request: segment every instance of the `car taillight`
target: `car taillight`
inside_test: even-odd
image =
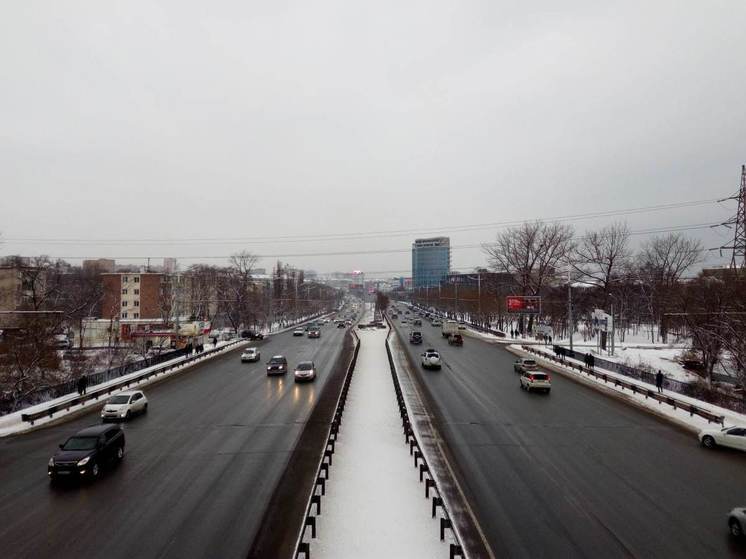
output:
[[[530,381],[534,381],[534,379],[533,375],[529,375],[528,377]]]
[[[547,374],[546,377],[546,381],[551,381],[551,376]]]

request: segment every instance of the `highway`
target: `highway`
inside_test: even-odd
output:
[[[437,424],[445,440],[461,484],[496,557],[717,557],[744,556],[744,547],[727,536],[726,514],[732,507],[746,505],[746,456],[741,452],[725,450],[708,451],[700,447],[696,437],[661,420],[557,374],[552,374],[553,389],[551,395],[527,393],[519,389],[519,379],[512,366],[515,357],[504,348],[467,336],[463,347],[449,346],[438,328],[423,320],[423,346],[413,346],[408,343],[409,326],[393,320],[410,355]],[[442,371],[423,371],[418,356],[428,346],[440,350],[444,364]]]
[[[263,357],[259,363],[240,363],[240,349],[221,356],[144,390],[150,401],[148,413],[125,424],[126,452],[123,462],[94,483],[49,486],[46,471],[47,462],[59,443],[84,426],[99,422],[98,411],[50,428],[0,440],[0,553],[4,558],[85,557],[128,558],[242,558],[246,557],[268,502],[334,364],[340,354],[346,330],[327,323],[319,340],[285,333],[257,343]],[[316,361],[319,376],[314,383],[295,384],[291,373],[296,362],[307,359]],[[266,377],[265,363],[273,353],[287,356],[291,372],[283,377]]]

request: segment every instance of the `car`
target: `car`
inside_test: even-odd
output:
[[[296,367],[294,371],[294,378],[295,382],[307,381],[311,381],[315,380],[316,376],[316,369],[315,365],[313,361],[304,361],[299,363]]]
[[[352,325],[352,321],[348,319],[348,320],[345,321],[345,326],[348,327]]]
[[[320,330],[317,326],[313,328],[309,329],[307,335],[308,338],[320,338]]]
[[[337,324],[337,328],[346,328],[345,323],[343,321],[339,321]]]
[[[50,459],[48,463],[48,477],[52,483],[64,478],[95,479],[99,477],[102,468],[109,463],[119,461],[124,457],[125,436],[120,426],[116,425],[99,424],[82,430],[68,438],[66,442],[59,445],[59,449]]]
[[[464,331],[468,329],[467,328],[465,325],[460,324],[458,327],[458,330]]]
[[[302,336],[306,333],[305,332],[304,328],[297,328],[293,330],[293,336]]]
[[[448,337],[448,344],[450,345],[463,346],[463,337],[459,334],[453,334]]]
[[[417,331],[413,331],[412,333],[411,331],[409,338],[410,344],[417,345],[422,344],[423,340],[421,332]]]
[[[421,361],[423,368],[428,369],[441,369],[441,358],[439,353],[434,349],[430,348],[421,354]]]
[[[260,351],[256,348],[251,347],[245,349],[241,356],[241,362],[257,362],[261,359]]]
[[[246,339],[253,340],[251,341],[258,340],[264,340],[264,334],[251,330],[243,330],[241,333],[241,338]]]
[[[520,378],[520,385],[521,389],[524,389],[529,392],[533,390],[543,390],[548,393],[551,389],[551,378],[549,374],[544,372],[528,370],[523,372]]]
[[[267,365],[267,375],[284,374],[288,371],[287,359],[281,355],[276,355],[271,357]]]
[[[699,432],[698,437],[703,446],[710,449],[720,446],[728,447],[740,450],[746,450],[746,428],[738,426],[732,426],[719,429],[704,429]]]
[[[435,320],[432,320],[431,324],[433,327],[437,327],[442,326],[442,321],[438,319],[433,319]]]
[[[405,318],[404,317],[401,321],[401,324],[407,324],[408,322],[409,321]]]
[[[746,526],[746,508],[742,507],[738,507],[731,510],[728,515],[728,525],[730,534],[734,537],[739,538],[743,537],[744,533],[744,526]]]
[[[370,324],[359,323],[357,327],[359,328],[357,329],[364,329],[370,327]]]
[[[518,358],[514,363],[514,371],[518,373],[522,373],[527,371],[531,371],[538,370],[538,366],[535,360],[530,358]]]
[[[124,391],[110,397],[105,404],[100,414],[103,421],[112,420],[129,420],[134,414],[147,413],[148,405],[148,401],[144,393],[140,390],[134,390],[130,391]]]
[[[415,326],[422,326],[422,320],[420,319],[414,319],[412,323]]]

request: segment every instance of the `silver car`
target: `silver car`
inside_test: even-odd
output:
[[[256,348],[248,348],[244,350],[241,356],[241,362],[258,362],[260,359],[260,351]]]
[[[146,413],[148,408],[148,402],[143,392],[139,390],[121,392],[109,398],[101,412],[102,421],[115,420],[128,420],[134,415],[141,413]]]
[[[315,365],[313,361],[304,361],[299,363],[295,369],[294,374],[295,382],[306,381],[313,381],[316,377],[316,370]]]

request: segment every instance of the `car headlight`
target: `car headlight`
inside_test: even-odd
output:
[[[49,468],[50,467],[54,467],[55,464],[54,459],[55,458],[51,457],[48,463]]]
[[[81,460],[77,462],[77,466],[81,467],[86,465],[90,460],[90,456],[88,457],[86,457]]]
[[[126,417],[127,411],[128,410],[124,409],[120,411],[120,417]]]

